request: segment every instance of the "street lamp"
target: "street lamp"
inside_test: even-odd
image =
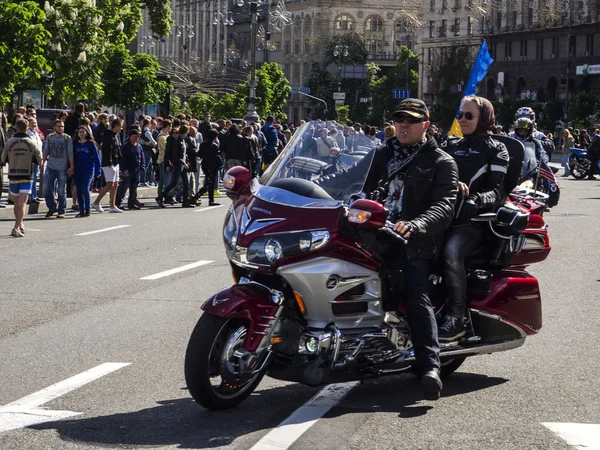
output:
[[[148,35],[147,35],[140,37],[140,49],[144,49],[145,46],[148,50],[147,53],[149,53],[151,49],[155,47],[155,41],[153,37]]]
[[[184,64],[187,64],[187,50],[189,49],[189,45],[190,39],[195,36],[194,25],[180,25],[175,28],[177,29],[176,36],[177,38],[181,38],[185,32],[185,39],[182,45],[182,50],[186,52],[183,54]]]
[[[338,92],[341,92],[341,62],[342,56],[347,57],[349,53],[348,52],[348,46],[346,45],[342,46],[340,45],[336,45],[333,52],[333,56],[338,58]]]
[[[561,12],[563,20],[568,18],[568,26],[567,49],[567,62],[566,85],[565,108],[565,128],[568,128],[569,119],[570,87],[571,52],[571,5],[567,0],[562,7]],[[577,23],[578,25],[585,14],[585,12],[581,6],[577,11],[578,17]]]

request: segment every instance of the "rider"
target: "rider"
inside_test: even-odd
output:
[[[389,246],[382,256],[392,270],[402,269],[404,276],[404,303],[411,332],[417,363],[422,374],[422,385],[427,399],[437,399],[441,390],[439,347],[436,322],[432,306],[428,295],[429,279],[436,250],[440,249],[444,233],[451,221],[457,193],[458,173],[456,163],[446,153],[439,149],[433,138],[426,134],[430,124],[428,107],[419,99],[404,99],[394,114],[395,134],[377,149],[365,185],[365,193],[369,196],[382,186],[389,220],[395,223],[394,230],[409,240],[406,245],[395,242]],[[366,156],[363,161],[370,160]]]
[[[549,159],[540,140],[534,137],[534,124],[532,120],[525,117],[521,117],[515,121],[514,126],[515,129],[514,138],[522,142],[525,148],[525,151],[521,182],[529,180],[534,180],[537,176],[538,166],[541,164],[548,165]]]
[[[466,275],[465,260],[481,246],[484,240],[484,230],[471,224],[471,220],[477,213],[494,211],[500,206],[506,195],[503,188],[505,175],[509,164],[509,154],[505,145],[491,138],[491,133],[495,125],[495,118],[493,106],[487,99],[476,96],[469,96],[462,99],[458,119],[464,138],[452,137],[444,144],[445,149],[456,161],[459,172],[459,184],[460,198],[456,205],[453,224],[446,236],[443,254],[449,311],[438,332],[440,342],[453,341],[465,334],[464,320],[466,313]]]
[[[539,131],[535,128],[536,122],[536,117],[535,112],[532,108],[528,107],[522,107],[517,110],[515,116],[515,120],[518,120],[520,118],[528,118],[532,121],[534,126],[532,136],[534,138],[539,140],[544,150],[550,159],[552,154],[555,150],[555,145],[552,139],[551,139],[543,133]],[[508,135],[511,137],[515,137],[516,131]]]

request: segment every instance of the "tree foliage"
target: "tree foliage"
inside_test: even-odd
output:
[[[379,76],[380,69],[374,65],[369,66],[370,80],[369,85],[373,98],[373,105],[370,120],[371,123],[379,123],[384,116],[390,117],[400,100],[393,98],[393,89],[410,89],[412,95],[416,95],[418,88],[418,73],[419,57],[406,46],[402,46],[399,51],[396,64],[391,72],[383,76]]]
[[[586,128],[591,126],[598,112],[599,101],[595,95],[583,92],[580,92],[571,103],[571,108],[569,112],[569,117],[570,121],[581,124]]]
[[[156,79],[156,73],[160,66],[155,56],[141,53],[130,56],[125,46],[113,48],[109,56],[109,61],[106,68],[107,80],[103,100],[104,104],[114,105],[127,110],[141,109],[145,105],[153,104],[163,100],[169,89],[168,83]]]
[[[19,85],[27,84],[31,86],[37,86],[43,75],[50,70],[45,53],[46,41],[50,36],[45,27],[46,19],[44,13],[34,1],[17,2],[0,0],[0,104],[8,103],[15,89]]]
[[[201,92],[197,92],[191,96],[185,104],[184,109],[187,113],[193,116],[204,117],[207,113],[212,114],[213,107],[215,103],[215,99],[212,95]]]

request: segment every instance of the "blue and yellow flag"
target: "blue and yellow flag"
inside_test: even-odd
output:
[[[491,58],[485,38],[482,43],[476,59],[473,66],[469,79],[463,91],[463,97],[477,94],[476,93],[476,87],[479,82],[483,80],[490,66],[495,61]],[[462,133],[457,119],[455,118],[449,133],[450,136],[457,136],[462,137]]]

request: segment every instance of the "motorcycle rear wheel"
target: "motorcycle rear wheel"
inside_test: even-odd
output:
[[[248,375],[232,370],[236,368],[235,350],[242,348],[247,331],[247,323],[211,315],[206,313],[201,316],[189,340],[185,358],[185,377],[188,389],[194,400],[202,406],[210,410],[221,410],[233,408],[245,400],[256,388],[264,376],[265,370],[253,375]]]

